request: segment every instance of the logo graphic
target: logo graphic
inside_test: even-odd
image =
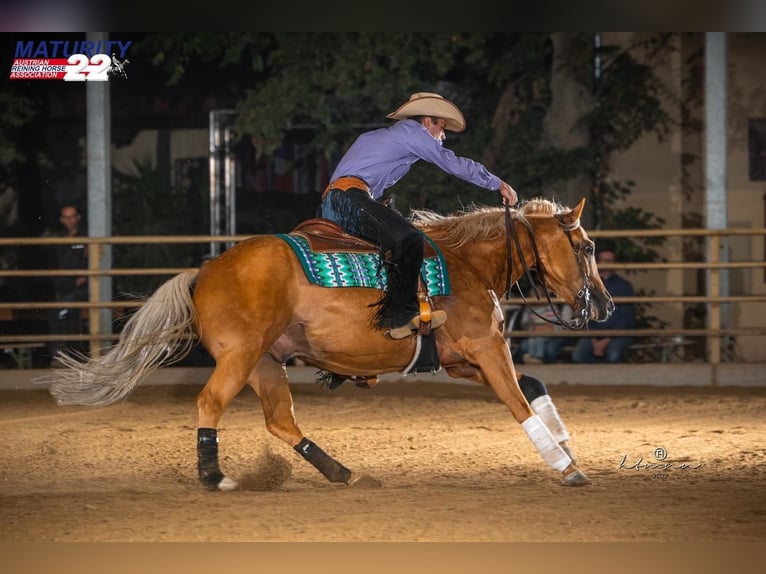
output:
[[[618,467],[619,470],[649,471],[653,473],[653,478],[662,479],[668,479],[670,471],[682,471],[695,470],[701,468],[703,464],[689,464],[686,460],[674,462],[667,461],[668,455],[668,451],[663,447],[658,447],[653,450],[652,454],[656,462],[644,461],[643,457],[639,457],[634,463],[629,464],[627,455],[623,455]]]
[[[124,66],[130,63],[131,60],[125,59],[121,61],[117,58],[115,54],[112,54],[111,60],[111,64],[108,70],[107,69],[107,74],[111,76],[118,76],[124,79],[127,79],[127,74],[125,70]]]
[[[18,41],[9,78],[13,80],[61,80],[74,82],[91,81],[108,81],[110,77],[127,78],[125,67],[130,61],[125,57],[132,41],[54,41]]]

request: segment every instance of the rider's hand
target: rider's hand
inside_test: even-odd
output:
[[[507,183],[503,181],[501,181],[499,190],[502,196],[503,204],[506,205],[512,206],[516,204],[518,200],[517,194],[513,188]]]

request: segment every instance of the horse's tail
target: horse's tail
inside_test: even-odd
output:
[[[193,328],[194,308],[192,298],[192,285],[199,272],[195,270],[182,273],[164,283],[125,324],[118,341],[107,353],[99,357],[89,359],[81,354],[72,356],[61,353],[57,357],[65,367],[40,378],[36,382],[49,385],[49,390],[60,405],[80,405],[105,406],[126,398],[147,375],[162,365],[179,361],[188,354],[193,344]]]

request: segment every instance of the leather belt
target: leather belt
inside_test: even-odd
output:
[[[369,186],[360,178],[352,176],[344,176],[332,181],[325,190],[322,195],[322,200],[330,190],[335,190],[347,191],[350,189],[360,189],[370,194]]]

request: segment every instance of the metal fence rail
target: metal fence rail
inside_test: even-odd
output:
[[[600,335],[624,335],[654,339],[662,346],[662,341],[674,338],[704,337],[706,344],[705,362],[715,365],[722,361],[722,343],[733,337],[766,337],[766,327],[735,327],[722,325],[721,306],[765,302],[766,294],[738,295],[721,294],[721,272],[728,269],[766,269],[765,261],[724,261],[720,256],[722,242],[733,236],[766,236],[766,229],[689,229],[667,230],[599,231],[588,232],[592,238],[651,237],[677,238],[682,237],[696,237],[706,241],[707,261],[669,261],[645,263],[618,263],[601,267],[617,270],[634,270],[664,272],[675,270],[704,270],[707,275],[708,293],[687,295],[674,293],[614,299],[616,303],[625,302],[648,304],[670,303],[681,304],[705,304],[707,320],[705,328],[638,329],[629,331],[599,331]],[[143,305],[139,300],[116,301],[100,292],[99,278],[107,276],[172,276],[190,269],[185,267],[147,268],[99,268],[105,246],[124,245],[146,245],[234,243],[250,237],[242,235],[219,236],[197,235],[191,236],[78,237],[74,238],[0,238],[0,247],[48,246],[84,243],[88,245],[89,270],[33,269],[0,269],[0,278],[35,278],[83,275],[89,276],[89,301],[67,303],[66,307],[83,309],[88,319],[88,334],[60,334],[20,333],[11,335],[0,333],[0,347],[10,352],[18,352],[20,357],[26,353],[22,350],[40,346],[49,341],[88,341],[91,355],[99,355],[103,346],[117,339],[119,335],[111,332],[111,325],[104,320],[104,310],[125,311]],[[62,303],[54,301],[0,301],[0,318],[9,321],[26,311],[61,308]],[[580,337],[584,333],[560,331],[553,334],[516,330],[505,334],[510,338],[535,336]],[[502,301],[507,312],[519,307],[520,301]]]

